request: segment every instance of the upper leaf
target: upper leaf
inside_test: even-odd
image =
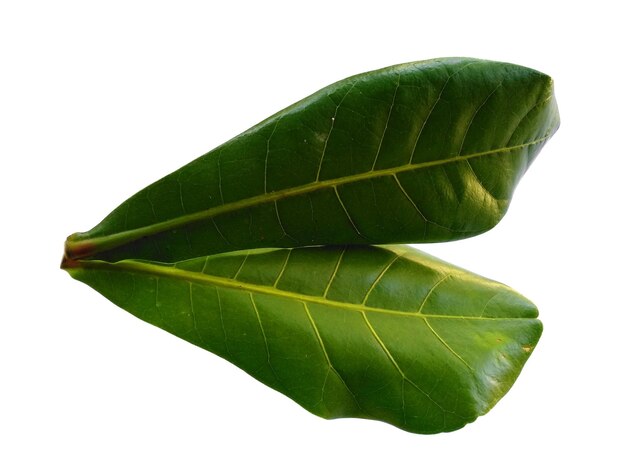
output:
[[[113,261],[131,257],[164,261],[175,261],[213,253],[260,247],[290,247],[324,244],[371,244],[433,242],[460,239],[481,233],[496,225],[508,208],[516,184],[550,136],[557,130],[559,119],[550,78],[540,72],[510,64],[471,59],[454,58],[404,64],[351,77],[323,89],[280,112],[129,198],[91,231],[70,236],[65,249],[69,258],[97,258]]]
[[[314,413],[327,418],[360,417],[385,421],[412,432],[433,433],[458,429],[486,412],[508,391],[540,337],[541,327],[535,306],[513,290],[407,247],[373,247],[363,246],[260,250],[203,257],[172,264],[127,260],[114,263],[96,260],[73,261],[65,267],[73,277],[86,283],[138,317],[225,358]]]

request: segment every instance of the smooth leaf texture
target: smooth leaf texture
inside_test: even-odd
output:
[[[73,234],[66,243],[67,257],[116,261],[130,257],[170,262],[223,252],[262,247],[290,247],[330,244],[372,244],[434,242],[460,239],[481,233],[495,226],[507,210],[516,184],[560,123],[550,77],[517,65],[456,57],[400,65],[351,77],[328,87],[291,106],[143,190],[123,203],[90,232]]]
[[[171,264],[126,259],[115,263],[98,260],[75,261],[65,267],[73,277],[89,285],[129,312],[186,340],[222,356],[266,384],[288,396],[313,413],[326,418],[357,417],[381,420],[412,432],[431,433],[456,430],[488,411],[510,388],[540,337],[542,327],[533,304],[511,289],[407,247],[375,247],[363,246],[257,250],[202,257]]]

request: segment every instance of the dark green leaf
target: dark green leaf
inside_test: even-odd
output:
[[[488,411],[508,391],[540,337],[542,327],[535,306],[512,289],[450,265],[408,247],[366,247],[332,247],[262,250],[216,255],[170,264],[132,260],[113,263],[96,260],[73,261],[66,267],[72,276],[90,285],[117,304],[142,319],[224,357],[264,383],[292,398],[311,412],[326,418],[359,417],[385,421],[412,432],[434,433],[458,429]]]
[[[544,144],[557,129],[559,120],[550,78],[542,73],[516,65],[472,59],[440,59],[396,66],[348,78],[305,98],[131,197],[89,232],[75,234],[67,240],[67,253],[70,258],[95,258],[113,261],[128,258],[174,261],[221,252],[260,247],[289,247],[326,244],[373,244],[446,241],[472,236],[492,228],[506,212],[517,183]]]

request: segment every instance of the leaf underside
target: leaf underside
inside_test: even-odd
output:
[[[411,248],[387,244],[449,241],[478,235],[496,225],[508,209],[516,185],[560,122],[551,79],[542,73],[516,65],[457,57],[404,64],[351,77],[325,88],[282,111],[130,197],[90,231],[68,236],[62,268],[132,314],[226,359],[314,413],[325,418],[358,417],[384,421],[411,432],[432,433],[456,430],[488,411],[512,386],[543,330],[534,304],[507,286],[475,275]]]
[[[432,433],[456,430],[488,411],[511,386],[539,338],[542,328],[534,305],[512,289],[450,265],[409,247],[375,247],[365,246],[256,250],[203,257],[170,264],[126,259],[113,264],[105,261],[82,261],[68,272],[75,278],[93,287],[118,305],[142,319],[229,360],[259,380],[286,395],[310,411],[325,418],[357,417],[381,420],[411,432]]]

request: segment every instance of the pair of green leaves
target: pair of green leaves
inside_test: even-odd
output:
[[[511,289],[404,246],[373,246],[387,244],[449,241],[477,235],[495,226],[506,212],[516,184],[559,124],[551,79],[542,73],[515,65],[471,59],[439,59],[396,66],[348,78],[307,97],[132,196],[90,231],[68,237],[63,266],[73,277],[89,285],[132,314],[223,357],[316,414],[327,418],[358,417],[382,420],[412,432],[433,433],[457,429],[488,411],[510,388],[542,333],[535,305]]]

